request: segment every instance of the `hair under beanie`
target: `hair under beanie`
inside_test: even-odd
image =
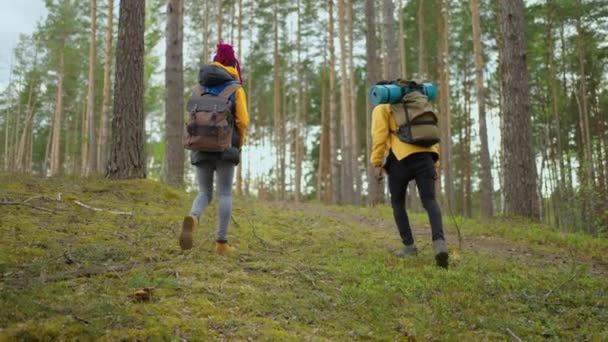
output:
[[[213,59],[214,62],[218,62],[225,66],[235,67],[238,73],[241,84],[243,81],[241,73],[240,64],[237,58],[236,58],[234,50],[232,45],[221,42],[217,44],[216,51],[215,55]]]

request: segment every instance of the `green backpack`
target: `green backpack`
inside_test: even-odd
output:
[[[391,105],[391,112],[398,126],[398,130],[392,133],[397,135],[400,140],[406,143],[427,147],[439,143],[440,139],[440,135],[438,125],[438,117],[433,105],[429,102],[427,96],[417,91],[413,91],[403,96],[402,101]]]

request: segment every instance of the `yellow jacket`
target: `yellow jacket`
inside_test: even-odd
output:
[[[236,108],[235,119],[235,123],[240,135],[241,140],[239,146],[243,146],[244,141],[247,131],[250,119],[249,118],[249,114],[247,108],[247,102],[245,90],[241,87],[235,92],[235,104]],[[226,71],[236,80],[241,81],[237,71],[234,67],[226,66],[218,62],[214,62],[211,64],[222,68]]]
[[[393,132],[396,132],[398,128],[397,124],[391,112],[390,104],[380,104],[375,107],[372,114],[372,123],[371,127],[372,143],[372,149],[370,157],[371,164],[375,167],[383,166],[385,158],[388,154],[389,150],[392,150],[397,160],[401,160],[413,154],[423,152],[429,152],[434,154],[435,167],[438,167],[439,151],[439,143],[429,147],[425,147],[402,142]]]

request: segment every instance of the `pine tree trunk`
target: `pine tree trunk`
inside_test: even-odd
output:
[[[380,81],[381,75],[378,69],[378,48],[376,30],[375,11],[374,0],[365,0],[365,7],[366,43],[366,84],[368,88]],[[372,145],[371,128],[371,116],[373,107],[366,97],[367,103],[366,128],[366,146],[367,156],[366,160],[367,166],[367,176],[369,193],[368,200],[368,205],[375,205],[383,202],[383,184],[376,181],[375,179],[373,166],[369,163]]]
[[[243,11],[243,7],[242,0],[238,0],[238,10],[237,27],[238,25],[237,34],[237,38],[238,42],[237,47],[238,48],[237,52],[237,56],[241,57],[242,53],[242,31]],[[236,195],[241,196],[243,193],[242,167],[243,163],[238,163],[236,171]]]
[[[340,201],[340,167],[337,156],[338,156],[338,121],[336,105],[335,92],[336,85],[335,64],[334,31],[334,0],[329,0],[329,4],[328,8],[329,14],[329,105],[330,127],[330,136],[331,172],[330,186],[331,192],[331,202],[336,203]]]
[[[97,134],[95,114],[96,100],[96,81],[95,77],[97,48],[96,44],[97,22],[97,0],[90,0],[91,32],[90,38],[89,61],[88,89],[87,102],[88,128],[88,160],[85,175],[90,175],[97,172],[97,151]]]
[[[33,128],[33,116],[35,108],[36,98],[38,91],[39,87],[39,83],[37,79],[33,79],[30,85],[30,90],[29,90],[26,113],[23,130],[20,135],[15,162],[16,167],[16,171],[21,172],[25,171],[26,167],[27,161],[25,157],[27,146],[28,138],[31,136]]]
[[[97,164],[98,168],[97,171],[100,175],[105,171],[108,154],[107,143],[108,145],[108,131],[109,115],[111,96],[111,87],[112,81],[111,77],[112,65],[113,26],[114,10],[114,0],[108,0],[107,28],[106,31],[104,54],[104,76],[103,91],[102,110],[100,120],[100,127],[97,144]]]
[[[523,216],[538,220],[540,216],[537,189],[537,174],[532,143],[532,130],[529,97],[529,88],[526,61],[526,48],[524,30],[524,5],[522,0],[500,1],[501,24],[503,36],[501,50],[502,60],[503,114],[503,167],[505,206],[505,214]]]
[[[218,43],[222,41],[223,37],[222,27],[223,25],[223,0],[217,0],[217,31]]]
[[[418,75],[421,80],[425,80],[428,76],[428,67],[427,62],[428,58],[426,48],[425,31],[424,33],[425,23],[424,0],[419,0],[418,17],[418,32],[419,54],[419,61],[418,65],[419,69],[419,75]]]
[[[116,70],[114,94],[114,115],[112,121],[112,135],[110,152],[106,174],[109,179],[146,178],[145,142],[143,101],[144,93],[144,42],[145,20],[145,0],[120,0],[119,30],[116,59]]]
[[[4,140],[4,171],[7,172],[9,171],[9,131],[10,131],[9,127],[9,123],[11,115],[10,116],[12,105],[12,97],[10,93],[7,88],[8,99],[7,101],[8,103],[5,111],[4,126],[5,124],[4,133],[5,133]],[[12,84],[13,68],[13,62],[11,58],[9,69],[9,76],[8,83],[7,87],[10,86]]]
[[[581,0],[577,0],[578,19],[577,20],[577,53],[579,68],[579,83],[580,87],[579,92],[579,98],[581,110],[581,118],[584,158],[583,163],[586,176],[583,182],[589,189],[593,188],[595,178],[593,161],[591,148],[592,148],[589,120],[589,109],[587,92],[584,50],[585,49],[583,39],[584,34],[582,26],[582,16],[581,14],[582,8]]]
[[[479,0],[470,0],[470,7],[472,18],[473,40],[475,58],[476,76],[477,99],[479,120],[480,154],[480,158],[481,166],[480,170],[481,186],[481,211],[482,217],[492,217],[494,212],[493,203],[493,184],[491,171],[492,167],[489,151],[487,131],[486,112],[484,82],[484,76],[483,72],[484,66],[479,7]]]
[[[285,200],[285,180],[283,168],[284,168],[284,149],[282,145],[285,141],[282,132],[285,128],[282,126],[281,117],[280,65],[279,54],[279,28],[277,3],[275,0],[275,5],[273,19],[274,37],[273,68],[273,76],[274,96],[273,94],[274,104],[275,136],[277,155],[276,175],[277,177],[277,188],[278,200]]]
[[[166,88],[165,109],[166,142],[165,149],[166,182],[173,186],[181,186],[183,183],[184,171],[184,162],[185,158],[182,143],[182,136],[184,128],[184,88],[183,65],[183,23],[184,7],[183,0],[168,0],[167,5],[166,42],[166,49],[165,88]]]
[[[54,124],[53,125],[52,123],[47,136],[46,142],[44,158],[42,168],[42,173],[45,177],[50,175],[50,167],[51,151],[53,134]]]
[[[353,163],[351,140],[350,121],[350,102],[348,98],[348,82],[347,59],[348,53],[346,45],[346,6],[345,2],[349,0],[338,0],[339,35],[340,53],[340,75],[341,73],[340,91],[342,126],[342,180],[341,195],[343,203],[353,203],[353,179],[352,175]]]
[[[50,176],[57,175],[60,171],[61,133],[63,109],[63,98],[64,92],[63,88],[65,67],[65,58],[63,48],[65,41],[68,38],[64,37],[60,48],[59,65],[57,80],[56,102],[55,107],[55,111],[53,123],[53,128],[50,155]]]
[[[559,228],[561,224],[562,202],[563,192],[566,188],[565,181],[565,169],[563,157],[563,152],[559,106],[557,79],[557,68],[555,60],[555,42],[552,31],[553,27],[553,14],[554,8],[553,0],[547,1],[547,34],[546,39],[548,46],[548,57],[550,83],[552,103],[552,115],[554,119],[555,126],[554,130],[556,141],[556,150],[554,150],[553,157],[554,164],[558,165],[556,176],[555,198],[553,199],[556,224]]]
[[[317,178],[317,200],[327,203],[331,201],[330,195],[332,190],[329,187],[329,182],[331,177],[330,164],[331,163],[330,156],[329,132],[330,126],[329,114],[327,108],[327,73],[326,69],[323,69],[321,77],[321,134],[319,150],[319,162]],[[328,63],[324,63],[325,66]]]
[[[398,50],[400,45],[398,40],[396,23],[394,18],[395,8],[393,0],[383,0],[384,34],[384,48],[387,54],[388,60],[387,66],[388,68],[388,77],[391,79],[395,79],[403,76],[401,73],[401,63],[399,60],[401,54]]]
[[[87,111],[88,100],[85,96],[85,105],[82,111],[79,115],[81,115],[82,119],[80,128],[81,132],[80,142],[81,148],[81,153],[80,168],[78,173],[81,177],[85,177],[88,164],[88,156],[89,152],[88,147],[88,133],[89,119]]]
[[[203,30],[202,28],[203,36],[203,45],[202,50],[201,61],[200,59],[201,64],[207,63],[209,60],[209,39],[211,34],[210,23],[210,1],[203,1],[202,11],[205,12],[200,15],[204,18]]]
[[[567,157],[565,161],[565,170],[567,177],[567,185],[566,189],[568,193],[572,193],[574,186],[573,173],[573,169],[571,163],[571,158]],[[566,58],[561,58],[561,68],[562,72],[561,74],[563,90],[563,94],[569,94],[567,86],[567,76],[568,70],[566,64],[567,63]],[[566,23],[562,21],[562,25],[560,27],[560,38],[561,52],[562,56],[568,55],[567,47],[565,37],[565,29]],[[565,139],[564,146],[568,146],[571,143],[570,134],[563,135]],[[566,122],[566,126],[568,126],[568,122]]]
[[[407,71],[407,64],[406,41],[406,37],[404,25],[404,7],[403,0],[399,0],[398,22],[399,24],[399,53],[401,64],[401,68],[400,77],[406,79],[408,78]]]
[[[235,12],[236,14],[235,7],[235,1],[233,0],[231,4],[230,12],[229,23],[231,23],[230,27],[230,31],[229,42],[232,44],[235,40],[234,36],[235,32],[235,25],[233,24],[231,24],[235,22]]]
[[[295,147],[295,179],[294,183],[295,189],[294,188],[295,201],[298,202],[301,200],[301,189],[302,167],[302,142],[300,138],[303,124],[302,121],[302,82],[301,59],[301,27],[300,0],[297,0],[297,13],[296,52],[297,57],[296,64],[296,83],[297,81],[296,90],[297,93],[296,98],[296,110],[294,143]]]
[[[465,67],[463,67],[464,73],[464,82],[463,86],[464,94],[464,118],[463,122],[464,130],[464,142],[462,143],[463,147],[463,184],[462,182],[464,196],[463,197],[463,214],[467,217],[472,217],[472,192],[471,175],[472,171],[471,140],[471,99],[469,84],[470,86],[468,71],[469,70],[466,66],[467,63],[465,59]]]
[[[449,209],[453,208],[454,198],[452,164],[451,124],[450,92],[449,59],[449,15],[448,0],[441,0],[441,15],[439,21],[440,40],[439,41],[439,71],[440,79],[439,102],[439,110],[441,117],[440,123],[441,133],[441,165],[445,182],[444,186],[446,202]]]
[[[10,110],[11,112],[10,105],[6,108],[5,112],[4,125],[5,125],[4,132],[5,133],[4,140],[4,161],[3,170],[6,172],[10,171],[9,170],[9,126],[10,112]]]
[[[20,125],[19,119],[22,115],[22,106],[21,101],[18,96],[17,104],[17,108],[13,122],[13,128],[9,131],[11,131],[11,151],[10,155],[11,165],[11,171],[16,173],[17,169],[17,159],[18,145],[19,141],[18,141],[20,129],[19,125]],[[19,75],[17,85],[17,89],[21,89],[24,85],[22,84],[23,80],[23,75]]]
[[[353,198],[354,204],[358,205],[361,203],[362,189],[362,182],[360,172],[359,158],[360,148],[360,142],[358,126],[356,101],[357,87],[355,78],[356,78],[354,59],[354,44],[353,7],[351,1],[348,1],[347,14],[347,30],[349,34],[348,62],[349,64],[349,90],[348,94],[350,114],[349,126],[350,135],[350,139],[349,143],[351,150],[352,165],[351,170],[355,188]]]

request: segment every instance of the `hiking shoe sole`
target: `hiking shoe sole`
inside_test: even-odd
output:
[[[447,252],[441,252],[434,256],[437,264],[437,266],[448,269],[448,262],[449,256]]]
[[[195,223],[193,216],[186,216],[183,221],[181,235],[180,233],[179,243],[182,250],[190,250],[193,246],[193,232]]]

